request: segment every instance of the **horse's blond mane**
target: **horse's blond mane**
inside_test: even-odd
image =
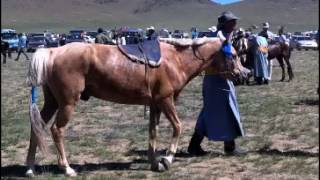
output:
[[[166,38],[159,38],[160,41],[163,42],[176,46],[180,46],[184,47],[200,45],[204,44],[208,42],[214,42],[218,40],[220,38],[212,38],[202,37],[204,38],[188,39],[182,39]]]

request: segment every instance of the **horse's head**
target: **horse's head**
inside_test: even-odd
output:
[[[222,75],[222,77],[233,80],[234,79],[236,79],[240,77],[246,78],[250,72],[251,71],[242,66],[239,56],[238,56],[236,51],[233,46],[229,46],[231,47],[231,53],[229,56],[229,58],[223,51],[223,45],[220,50],[214,55],[212,63],[213,65],[216,69],[218,74]]]

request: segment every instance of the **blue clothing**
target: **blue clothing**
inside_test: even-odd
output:
[[[18,47],[21,48],[26,48],[27,46],[27,40],[26,36],[22,35],[24,36],[19,37]]]
[[[232,81],[224,79],[218,75],[205,75],[203,82],[203,107],[197,121],[196,126],[196,131],[202,135],[207,136],[209,140],[222,141],[228,141],[233,140],[239,136],[244,136],[244,131],[241,124],[240,115],[237,102],[235,89]]]
[[[192,39],[194,39],[198,37],[198,32],[196,31],[192,31],[191,33]]]
[[[244,131],[241,124],[240,115],[237,102],[235,89],[232,81],[223,78],[218,75],[205,75],[203,82],[203,107],[199,116],[195,127],[196,131],[202,135],[206,136],[209,140],[222,141],[229,141],[233,140],[239,136],[244,136]],[[228,53],[230,47],[224,47],[227,53]],[[216,38],[217,32],[212,33]],[[223,35],[227,35],[224,32]]]
[[[265,37],[259,36],[257,36],[256,39],[256,43],[254,55],[254,76],[257,77],[262,77],[266,79],[268,79],[269,76],[268,67],[267,53],[261,51],[259,48],[267,48],[268,44],[268,43]]]

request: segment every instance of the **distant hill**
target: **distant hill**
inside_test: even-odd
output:
[[[319,0],[245,0],[238,3],[223,6],[213,3],[208,0],[84,0],[1,0],[1,22],[2,28],[15,28],[19,31],[42,31],[46,29],[50,29],[59,32],[66,31],[72,28],[82,28],[95,30],[99,27],[111,28],[123,26],[140,27],[145,28],[151,25],[155,26],[156,28],[165,27],[172,30],[177,28],[187,30],[194,26],[200,27],[200,29],[207,29],[209,26],[216,25],[218,16],[225,10],[229,10],[241,18],[238,25],[245,28],[253,24],[259,25],[263,22],[268,21],[274,31],[281,25],[285,25],[289,31],[310,30],[318,29],[319,23]]]

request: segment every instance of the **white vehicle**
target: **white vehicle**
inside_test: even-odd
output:
[[[298,50],[304,49],[307,50],[311,49],[316,50],[318,49],[318,45],[315,40],[308,36],[293,36],[291,41],[290,43],[291,47],[296,48]]]

